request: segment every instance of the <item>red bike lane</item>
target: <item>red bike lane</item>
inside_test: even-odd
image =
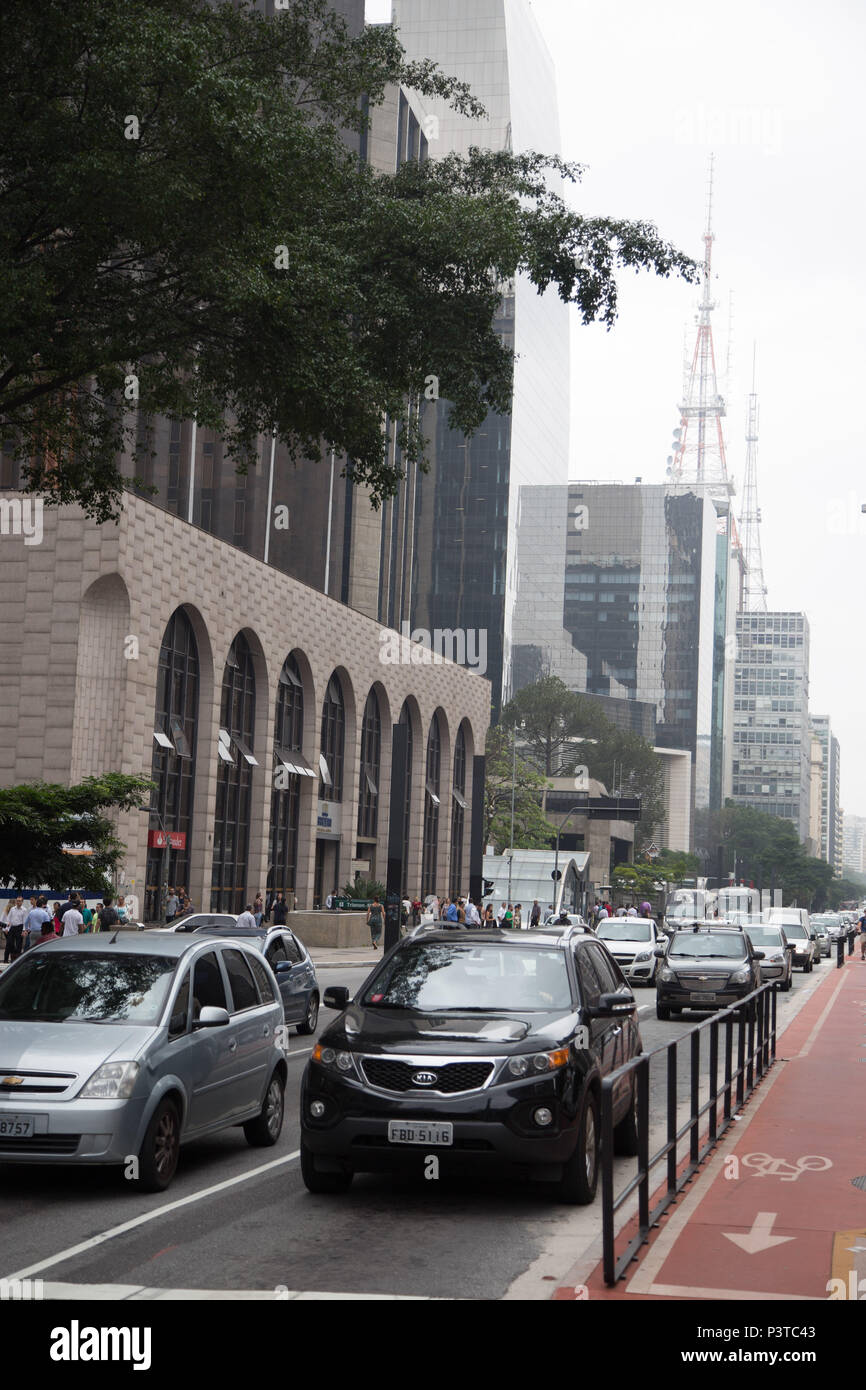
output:
[[[564,1285],[553,1294],[556,1299],[709,1299],[820,1300],[866,1297],[866,965],[857,954],[832,970],[778,1040],[776,1063],[706,1164],[665,1216],[627,1275],[613,1289],[605,1286],[599,1264],[583,1289]],[[635,1229],[632,1224],[617,1239],[621,1251]]]

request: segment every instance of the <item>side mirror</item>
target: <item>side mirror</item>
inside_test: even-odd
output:
[[[662,958],[666,955],[666,948],[663,946],[658,946],[654,949],[653,954],[655,957]]]
[[[324,1007],[339,1011],[343,1010],[347,1007],[349,1000],[349,990],[344,987],[329,987],[324,991],[323,998],[323,1003]]]
[[[759,961],[765,959],[766,952],[758,950],[753,953],[753,958]]]
[[[281,960],[276,962],[273,968],[274,972],[277,976],[284,975],[290,972],[291,968],[291,963],[285,960]]]
[[[633,994],[619,992],[600,995],[597,1003],[588,1007],[587,1012],[590,1017],[612,1017],[627,1016],[635,1012],[637,1005]]]
[[[194,1022],[194,1029],[224,1026],[230,1022],[230,1015],[225,1008],[214,1006],[203,1006],[199,1016]]]

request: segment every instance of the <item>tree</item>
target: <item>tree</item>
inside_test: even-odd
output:
[[[41,782],[0,789],[0,881],[21,888],[44,884],[58,890],[78,887],[99,893],[110,887],[109,877],[120,865],[126,848],[116,837],[107,811],[142,807],[154,785],[147,779],[109,772],[69,787]],[[89,848],[89,855],[69,855],[66,848]]]
[[[546,820],[541,809],[541,794],[547,783],[528,761],[518,756],[515,763],[512,741],[505,729],[500,725],[489,728],[487,737],[484,824],[485,844],[492,844],[497,854],[508,848],[538,849],[550,847],[556,835],[556,827]],[[512,844],[511,825],[512,781],[514,786],[514,831]]]
[[[616,320],[618,268],[697,278],[694,263],[645,223],[578,214],[545,185],[550,173],[574,184],[583,171],[552,156],[477,150],[382,174],[357,160],[341,132],[360,131],[389,84],[400,82],[471,117],[484,112],[467,88],[426,62],[408,62],[392,26],[370,26],[354,37],[326,0],[292,0],[270,17],[228,0],[6,0],[0,11],[0,428],[21,462],[25,485],[55,503],[78,502],[99,521],[118,514],[122,493],[121,448],[141,459],[138,424],[155,415],[191,419],[222,432],[241,472],[258,436],[274,429],[293,457],[317,460],[329,446],[347,457],[346,474],[370,487],[374,505],[393,493],[407,463],[425,460],[421,413],[409,407],[434,388],[448,406],[448,423],[471,434],[489,413],[509,409],[514,357],[493,329],[502,286],[523,271],[539,292],[551,286],[589,322]],[[398,423],[403,465],[389,463],[381,421],[386,414]]]
[[[669,850],[665,849],[661,851],[654,861],[654,870],[657,877],[663,879],[669,883],[682,884],[686,877],[694,877],[700,872],[700,861],[694,854]]]
[[[641,819],[636,828],[635,844],[638,850],[650,841],[655,827],[661,823],[664,815],[664,775],[661,761],[648,742],[633,732],[621,729],[610,721],[593,698],[571,691],[559,677],[547,676],[523,688],[502,710],[501,718],[504,728],[520,730],[520,738],[530,758],[546,776],[569,776],[580,766],[586,766],[589,776],[598,779],[612,792],[616,788],[623,796],[641,796]]]
[[[656,883],[663,877],[652,864],[636,862],[619,864],[614,868],[612,877],[613,887],[648,897],[657,892]]]

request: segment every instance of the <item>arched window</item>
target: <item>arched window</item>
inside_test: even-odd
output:
[[[466,750],[464,730],[461,725],[455,743],[453,774],[450,866],[452,891],[458,893],[462,891],[463,857],[463,848],[466,802],[465,794],[466,786]]]
[[[377,835],[381,744],[381,720],[378,697],[371,689],[366,702],[363,717],[361,736],[361,762],[359,788],[358,839],[375,840]]]
[[[217,778],[212,877],[211,910],[240,913],[247,899],[247,872],[249,845],[251,794],[253,768],[259,764],[253,752],[255,720],[255,680],[252,654],[244,636],[239,634],[231,646],[223,677],[220,724],[217,752],[219,763]]]
[[[437,892],[436,883],[438,863],[438,847],[440,790],[441,743],[438,716],[434,714],[430,727],[427,744],[422,866],[422,896]],[[446,889],[450,890],[450,885],[445,885]]]
[[[345,710],[340,678],[335,674],[329,680],[322,708],[319,795],[322,800],[342,802],[345,731]]]
[[[302,752],[304,707],[302,676],[296,660],[291,654],[286,660],[280,674],[277,691],[274,733],[274,773],[270,826],[271,834],[268,888],[270,893],[282,892],[288,896],[296,891],[300,810],[301,774],[290,754]]]
[[[183,847],[148,845],[145,880],[145,918],[150,921],[163,920],[166,888],[182,886],[189,892],[190,846],[194,795],[199,683],[199,667],[197,645],[190,620],[182,609],[178,609],[169,621],[163,637],[158,664],[151,777],[156,786],[151,795],[149,829],[153,832],[178,832],[184,836]]]
[[[405,898],[408,894],[409,855],[411,842],[410,833],[412,777],[413,763],[413,729],[408,703],[404,703],[399,719],[399,724],[407,727],[407,751],[402,846],[402,870],[401,893]]]

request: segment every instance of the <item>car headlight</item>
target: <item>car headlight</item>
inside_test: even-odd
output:
[[[668,966],[663,966],[659,973],[659,979],[663,982],[673,982],[676,978],[675,972]]]
[[[548,1053],[529,1054],[511,1057],[508,1062],[507,1069],[514,1077],[523,1077],[533,1073],[541,1073],[557,1069],[567,1064],[569,1051],[567,1047]]]
[[[770,957],[769,959],[771,963],[784,963],[784,956],[781,954],[777,954]]]
[[[354,1058],[351,1052],[343,1050],[339,1050],[317,1043],[314,1047],[312,1054],[312,1060],[325,1066],[331,1067],[346,1073],[354,1070]]]
[[[751,972],[748,967],[744,967],[733,972],[729,978],[730,984],[741,984],[748,983],[751,978]]]
[[[131,1096],[140,1068],[138,1063],[133,1061],[105,1063],[92,1075],[80,1093],[80,1098],[93,1099],[126,1099]]]
[[[647,961],[652,958],[652,951],[643,951],[635,955],[634,959],[635,963]]]

